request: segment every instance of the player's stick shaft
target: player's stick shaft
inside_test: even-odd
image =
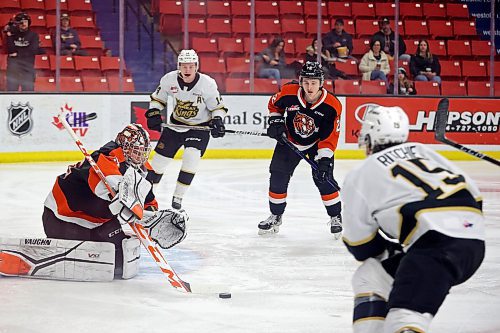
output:
[[[190,293],[191,289],[189,284],[181,279],[166,260],[143,226],[138,223],[133,222],[129,222],[129,225],[140,240],[143,245],[150,254],[163,273],[165,274],[171,286],[178,290]],[[90,155],[81,141],[76,135],[68,123],[65,116],[65,112],[63,112],[57,116],[64,127],[83,154],[85,158],[99,177],[113,198],[116,194],[116,191],[111,187],[97,164]]]
[[[212,129],[211,128],[207,126],[195,126],[187,125],[169,124],[165,124],[165,123],[161,126],[170,128],[189,129],[194,130],[209,131]],[[260,132],[256,131],[247,131],[237,130],[225,129],[226,133],[242,135],[264,136],[268,136],[266,135],[268,134]]]

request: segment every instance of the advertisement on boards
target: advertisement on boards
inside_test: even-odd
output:
[[[489,99],[457,99],[449,98],[450,104],[448,118],[448,123],[446,130],[448,138],[463,144],[486,145],[500,145],[499,127],[500,115],[499,100]],[[357,143],[360,128],[360,124],[355,118],[356,112],[361,118],[369,105],[394,106],[399,106],[407,113],[410,123],[410,136],[408,140],[430,144],[439,144],[434,138],[434,122],[437,106],[440,98],[366,98],[348,97],[346,101],[346,143]]]

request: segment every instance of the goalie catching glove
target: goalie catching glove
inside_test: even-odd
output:
[[[152,212],[150,211],[144,211],[144,218],[136,222],[145,228],[150,236],[161,248],[166,249],[170,248],[179,243],[186,237],[186,224],[188,217],[184,210],[174,211],[169,209]]]
[[[109,208],[112,214],[116,215],[121,224],[126,224],[131,222],[136,217],[140,219],[143,217],[144,203],[147,195],[152,187],[151,183],[144,178],[138,171],[131,167],[129,167],[125,173],[121,181],[118,186],[118,192],[112,200],[109,206]]]

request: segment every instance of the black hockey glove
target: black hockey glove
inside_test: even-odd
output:
[[[283,143],[283,134],[287,132],[286,131],[285,120],[283,116],[271,116],[268,121],[269,126],[267,130],[267,135],[272,138],[277,140],[278,142]]]
[[[146,111],[145,115],[147,119],[147,125],[150,130],[161,132],[162,128],[162,124],[161,111],[155,108],[153,108]]]
[[[318,169],[316,173],[316,179],[320,182],[325,182],[328,180],[332,179],[333,167],[333,158],[323,157],[318,162]]]
[[[220,116],[216,116],[210,121],[209,125],[211,129],[211,134],[213,138],[217,138],[224,137],[225,133],[225,126],[224,126],[222,118]]]

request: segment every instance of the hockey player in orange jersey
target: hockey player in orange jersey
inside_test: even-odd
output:
[[[340,101],[323,87],[324,79],[324,73],[319,62],[306,62],[299,75],[299,82],[293,81],[283,86],[280,92],[271,97],[268,105],[269,111],[269,126],[267,132],[268,136],[278,141],[276,145],[270,166],[269,202],[271,214],[267,219],[258,223],[259,234],[277,233],[282,222],[282,218],[286,205],[287,190],[290,179],[301,158],[293,151],[283,143],[284,136],[309,158],[315,160],[318,165],[318,170],[312,172],[313,179],[320,193],[327,212],[330,217],[329,221],[331,232],[336,239],[340,238],[342,230],[341,217],[341,206],[338,188],[332,185],[336,183],[333,176],[334,153],[337,146],[340,130],[340,118],[342,107]]]

